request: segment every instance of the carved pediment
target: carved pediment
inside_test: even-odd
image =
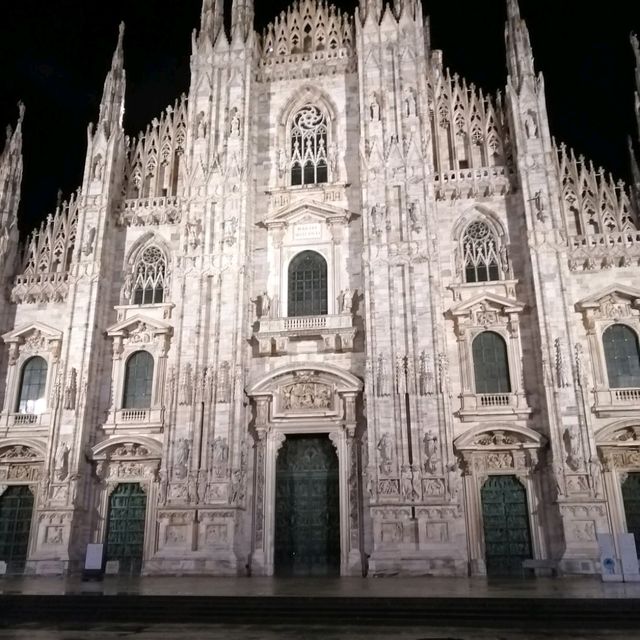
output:
[[[270,215],[264,220],[264,224],[268,227],[288,226],[290,225],[308,223],[336,223],[347,224],[351,218],[353,214],[344,208],[336,207],[322,202],[306,199],[292,203]]]
[[[599,292],[582,300],[576,304],[576,308],[581,311],[598,319],[609,319],[614,320],[628,318],[634,315],[638,315],[633,311],[640,309],[640,290],[626,286],[614,284]]]
[[[10,352],[10,364],[15,364],[19,351],[27,355],[44,354],[42,353],[50,352],[55,362],[59,356],[62,337],[62,332],[43,323],[39,322],[34,322],[15,329],[3,335],[2,338],[5,343],[11,347]]]
[[[114,460],[138,460],[157,459],[162,457],[162,446],[160,442],[149,437],[139,436],[132,440],[130,435],[129,437],[114,437],[99,443],[90,450],[90,458],[95,461]]]
[[[459,303],[450,309],[451,315],[455,317],[473,317],[480,313],[495,313],[504,316],[521,313],[524,309],[525,305],[517,300],[504,297],[489,293],[484,293],[469,300]],[[478,324],[484,324],[483,322]]]
[[[137,314],[108,328],[106,334],[111,337],[128,337],[141,334],[146,333],[156,336],[157,335],[171,334],[173,330],[172,326],[164,322],[139,314]]]
[[[640,419],[626,419],[606,426],[598,430],[595,435],[597,446],[625,447],[640,447]]]

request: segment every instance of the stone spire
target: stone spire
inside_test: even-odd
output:
[[[111,68],[106,77],[101,101],[98,125],[98,131],[102,130],[108,140],[114,131],[122,127],[124,112],[126,80],[126,74],[124,70],[123,42],[125,25],[121,23],[119,27],[119,33],[118,42],[113,55]]]
[[[520,89],[527,79],[534,80],[535,74],[534,59],[528,29],[525,22],[521,16],[518,0],[507,0],[507,21],[505,34],[507,53],[507,65],[510,81],[516,89]]]
[[[640,144],[640,43],[636,34],[631,34],[631,43],[635,58],[636,67],[635,68],[636,89],[635,96],[635,109],[638,128],[638,140]],[[629,142],[632,172],[634,187],[634,193],[636,208],[640,209],[640,165],[634,150],[632,141],[630,137]]]
[[[198,43],[201,47],[205,42],[214,45],[220,33],[224,26],[224,0],[203,0],[201,15],[201,20],[200,31],[198,35]]]
[[[359,11],[363,24],[370,16],[378,23],[381,21],[383,10],[383,0],[360,0]]]
[[[4,149],[0,155],[0,228],[3,232],[15,225],[17,221],[17,213],[20,200],[21,185],[23,169],[22,142],[22,127],[25,110],[23,103],[18,103],[19,115],[15,131],[11,127],[7,127],[6,143]]]
[[[254,0],[233,0],[232,4],[231,25],[231,35],[232,41],[239,37],[242,41],[246,41],[254,27]]]

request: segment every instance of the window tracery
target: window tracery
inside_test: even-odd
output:
[[[136,262],[133,275],[133,282],[129,292],[125,290],[125,298],[129,298],[128,302],[135,305],[141,305],[158,304],[164,302],[166,298],[167,280],[167,263],[163,252],[154,244],[144,249]]]
[[[498,238],[489,225],[484,220],[475,220],[468,225],[464,233],[462,242],[463,250],[464,279],[466,283],[488,282],[500,280],[500,251]]]
[[[291,185],[296,186],[327,183],[328,179],[328,123],[325,114],[316,106],[307,104],[296,113],[293,119],[290,136],[291,148]]]

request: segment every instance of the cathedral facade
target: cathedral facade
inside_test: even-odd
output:
[[[222,0],[204,0],[200,29],[193,36],[190,89],[134,139],[123,133],[125,79],[122,30],[107,78],[97,124],[90,126],[83,182],[75,194],[18,246],[17,217],[21,183],[23,111],[0,159],[0,266],[6,292],[0,303],[2,403],[0,417],[0,571],[12,573],[61,574],[82,569],[88,543],[103,544],[105,568],[118,573],[240,575],[521,575],[524,559],[576,575],[600,571],[599,533],[640,533],[640,173],[632,156],[635,183],[629,189],[550,137],[543,77],[535,72],[528,32],[515,0],[508,0],[506,38],[508,81],[503,96],[489,96],[445,69],[441,52],[433,49],[420,0],[363,0],[350,16],[319,0],[299,0],[258,35],[253,30],[253,0],[232,0],[230,32],[225,31]]]

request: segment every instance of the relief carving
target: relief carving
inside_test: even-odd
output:
[[[328,385],[323,383],[310,381],[301,381],[281,387],[280,393],[283,411],[297,411],[327,409],[333,409],[333,389]]]

